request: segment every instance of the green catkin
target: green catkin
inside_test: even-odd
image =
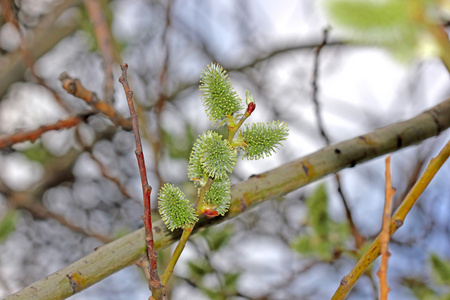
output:
[[[212,184],[205,194],[203,200],[203,205],[200,211],[208,217],[213,217],[217,215],[224,215],[229,209],[231,197],[231,191],[229,175],[237,164],[236,149],[245,149],[247,159],[257,159],[269,156],[281,145],[281,141],[286,140],[288,133],[287,125],[283,122],[274,121],[269,123],[245,124],[235,138],[231,142],[224,138],[216,132],[212,131],[204,132],[195,142],[190,155],[188,169],[188,175],[197,187],[204,187],[207,183],[209,178],[213,179]],[[229,127],[236,126],[238,119],[245,115],[237,113],[243,108],[242,101],[234,90],[225,70],[218,64],[211,63],[202,73],[201,78],[202,103],[210,120],[217,125],[228,122]],[[195,211],[180,189],[170,184],[165,184],[158,194],[159,211],[164,222],[170,230],[192,226],[199,219]],[[250,108],[255,109],[254,99],[250,92],[246,91],[247,113]],[[250,113],[244,117],[249,117]]]
[[[243,141],[247,144],[246,149],[247,153],[245,158],[252,160],[260,159],[271,155],[281,145],[281,141],[286,140],[288,133],[287,123],[277,121],[273,121],[269,123],[263,123],[245,124],[241,134]]]
[[[159,203],[159,211],[161,215],[162,219],[168,228],[172,231],[178,228],[183,228],[192,224],[198,221],[194,210],[190,205],[189,200],[185,196],[183,192],[178,188],[171,184],[166,183],[160,190],[158,194]]]
[[[224,215],[228,211],[230,204],[231,197],[230,182],[228,178],[224,180],[215,180],[210,188],[207,192],[205,196],[205,203],[213,208],[217,211],[219,215]]]
[[[201,78],[200,91],[202,91],[202,101],[209,119],[215,124],[226,118],[234,114],[243,108],[242,105],[242,101],[238,96],[232,85],[231,81],[223,68],[217,64],[211,63],[202,73]]]

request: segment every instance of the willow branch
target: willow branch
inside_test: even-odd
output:
[[[448,158],[450,154],[450,140],[437,156],[431,160],[424,172],[408,194],[390,221],[390,237],[402,226],[407,215],[411,209],[437,172]],[[344,299],[355,283],[373,261],[380,255],[381,249],[380,234],[372,243],[369,248],[349,274],[342,279],[340,285],[333,296],[332,300]]]
[[[233,185],[231,191],[231,202],[230,209],[227,214],[211,219],[202,217],[196,225],[194,232],[198,230],[233,218],[245,211],[263,202],[286,194],[330,174],[383,155],[421,142],[426,139],[438,135],[450,126],[450,99],[449,99],[409,120],[397,123],[374,131],[370,133],[329,146],[311,154],[289,162],[269,171],[254,176],[243,182]],[[140,256],[145,255],[146,247],[145,240],[145,230],[142,228],[110,243],[97,249],[97,251],[87,255],[78,261],[64,268],[8,297],[3,300],[20,299],[64,299],[98,282],[117,271],[134,263]],[[170,245],[180,237],[181,230],[170,232],[161,221],[153,223],[155,249],[160,250]],[[79,274],[80,280],[74,284],[67,276],[74,273]]]

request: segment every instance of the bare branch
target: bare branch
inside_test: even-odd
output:
[[[130,88],[127,79],[127,73],[128,65],[126,64],[121,65],[122,75],[119,79],[119,81],[123,86],[126,96],[128,105],[130,112],[133,130],[135,138],[136,148],[135,152],[139,167],[141,182],[143,191],[144,213],[142,217],[146,234],[145,240],[147,245],[147,251],[150,264],[150,279],[149,284],[152,292],[152,296],[158,299],[162,299],[164,294],[164,287],[160,280],[157,269],[157,253],[155,249],[153,235],[151,216],[151,204],[150,197],[152,190],[151,186],[148,183],[144,158],[138,124],[138,119],[133,102],[133,93]]]

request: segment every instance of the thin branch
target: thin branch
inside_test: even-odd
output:
[[[318,90],[318,84],[317,84],[319,76],[319,57],[320,53],[323,48],[327,43],[328,31],[327,27],[323,32],[323,38],[322,43],[317,46],[315,50],[313,74],[312,87],[313,87],[312,100],[314,104],[316,118],[318,127],[320,131],[322,138],[326,141],[326,145],[330,145],[330,140],[328,136],[325,131],[321,112],[320,103],[317,98]]]
[[[14,144],[26,141],[30,141],[33,142],[37,139],[41,137],[41,135],[49,131],[55,130],[68,129],[77,126],[81,122],[86,120],[89,116],[93,114],[91,111],[87,113],[70,117],[66,119],[60,120],[55,123],[47,125],[43,125],[36,129],[24,132],[19,132],[6,136],[0,137],[0,149],[12,146]]]
[[[418,143],[428,138],[439,135],[443,131],[450,127],[450,99],[447,100],[411,119],[376,130],[370,133],[323,148],[316,152],[292,161],[264,173],[256,175],[243,182],[233,185],[231,191],[231,203],[229,211],[225,216],[220,216],[213,219],[201,218],[194,229],[193,234],[199,229],[217,224],[235,217],[255,206],[267,200],[279,197],[335,172],[386,154]],[[4,299],[8,300],[29,299],[40,300],[63,299],[83,290],[121,269],[133,263],[146,252],[145,229],[142,228],[99,248],[96,252],[89,254],[78,261]],[[161,220],[153,223],[155,248],[159,250],[169,246],[179,238],[181,234],[180,230],[172,232],[168,230]],[[73,285],[66,275],[75,273],[80,274],[80,281]]]
[[[319,70],[319,56],[322,50],[327,44],[328,33],[329,29],[327,27],[323,32],[323,38],[322,43],[318,45],[315,49],[312,86],[312,101],[314,105],[317,123],[320,133],[326,144],[328,147],[330,144],[330,139],[325,129],[322,117],[320,103],[318,99],[318,94],[319,86],[318,88]],[[354,223],[352,214],[348,204],[347,198],[345,195],[342,187],[340,175],[337,172],[334,176],[337,184],[337,188],[338,192],[341,197],[345,210],[351,233],[354,238],[355,242],[355,248],[359,250],[364,243],[365,239],[362,235],[357,228]]]
[[[106,244],[112,241],[110,237],[93,232],[78,225],[70,221],[63,216],[59,214],[53,212],[49,210],[44,206],[34,201],[28,197],[22,195],[18,193],[16,194],[12,194],[8,199],[14,207],[28,211],[37,219],[52,219],[74,232],[80,233],[86,236],[95,238],[100,241]]]
[[[57,26],[55,20],[70,7],[78,5],[80,1],[78,0],[66,0],[57,5],[52,11],[52,12],[42,17],[37,26],[35,26],[26,39],[24,47],[30,51],[30,56],[35,60],[36,60],[47,52],[63,39],[75,31],[81,25],[81,19],[77,18],[73,18],[67,25]],[[2,83],[0,86],[0,101],[11,85],[16,82],[21,81],[28,66],[23,58],[21,51],[20,50],[8,54],[2,57],[2,64],[0,70],[0,82]],[[3,0],[2,2],[11,2],[13,1]]]
[[[82,84],[79,79],[75,79],[71,78],[68,74],[64,72],[60,76],[59,78],[62,84],[62,87],[70,94],[74,96],[83,100],[98,111],[105,115],[117,126],[121,126],[125,130],[131,130],[131,125],[130,120],[123,118],[110,103],[100,100],[98,96],[93,92],[85,88]]]
[[[122,71],[122,75],[119,79],[119,81],[123,86],[126,96],[131,118],[136,147],[135,153],[138,162],[143,192],[144,210],[144,214],[142,218],[144,222],[144,226],[146,233],[146,237],[145,239],[147,246],[148,257],[150,262],[150,279],[149,284],[152,292],[152,296],[157,299],[161,299],[165,298],[164,291],[164,287],[160,281],[157,269],[157,255],[154,244],[151,216],[151,204],[150,197],[152,190],[151,186],[148,183],[144,158],[138,124],[138,118],[133,103],[133,93],[130,88],[127,79],[127,74],[128,64],[122,64],[121,67]]]
[[[100,0],[84,0],[84,4],[86,7],[92,23],[98,47],[103,58],[103,64],[105,77],[104,90],[104,101],[110,104],[114,103],[114,78],[113,74],[114,58],[114,54],[113,39],[110,30],[110,28],[105,15],[105,9]]]
[[[38,75],[35,69],[35,60],[31,51],[28,47],[24,34],[21,29],[19,23],[14,14],[12,5],[5,4],[10,1],[4,0],[2,3],[2,9],[5,9],[4,13],[5,17],[16,29],[19,35],[20,40],[19,47],[19,51],[21,54],[25,63],[29,67],[30,72],[37,82],[39,84],[51,92],[55,100],[67,113],[71,110],[64,101],[54,89],[48,86],[45,82],[43,78]]]
[[[385,202],[383,215],[382,222],[382,229],[380,234],[381,262],[380,268],[377,274],[378,274],[380,281],[380,300],[387,300],[389,289],[387,281],[387,273],[388,259],[390,255],[388,248],[390,236],[390,220],[391,216],[392,200],[395,190],[392,186],[390,161],[391,159],[390,154],[386,159],[386,181]]]
[[[171,1],[167,1],[166,14],[166,20],[164,29],[162,33],[163,61],[162,68],[159,75],[158,92],[158,99],[154,106],[154,110],[156,118],[156,137],[151,136],[153,137],[149,140],[152,142],[154,158],[154,170],[157,177],[159,186],[163,186],[164,182],[160,171],[160,163],[163,144],[163,133],[161,123],[161,116],[164,109],[167,98],[167,76],[169,64],[170,52],[170,48],[168,42],[169,41],[168,36],[169,29],[171,25]]]
[[[83,150],[87,152],[92,160],[96,162],[99,167],[100,170],[103,177],[106,178],[114,183],[117,187],[124,197],[132,199],[132,197],[128,192],[126,187],[120,181],[117,177],[110,175],[106,167],[93,153],[93,149],[89,146],[84,143],[79,131],[77,127],[75,136],[79,144],[83,146]]]
[[[390,224],[390,234],[391,236],[403,225],[405,218],[411,209],[437,172],[448,158],[450,154],[450,140],[437,156],[431,160],[424,172],[408,194],[392,218]],[[372,243],[369,248],[349,274],[342,279],[339,287],[333,296],[332,300],[344,299],[350,290],[369,265],[379,256],[381,251],[381,233]]]

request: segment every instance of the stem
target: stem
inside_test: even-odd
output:
[[[228,132],[227,141],[231,143],[233,139],[235,134],[247,118],[251,115],[255,108],[255,104],[256,103],[252,102],[250,104],[249,102],[247,109],[245,113],[236,125],[232,126],[228,126]]]
[[[172,274],[175,266],[183,250],[192,231],[195,224],[189,227],[184,229],[176,248],[173,253],[171,258],[166,268],[164,273],[161,278],[161,281],[164,286],[166,285]]]
[[[412,188],[394,215],[391,219],[390,229],[389,233],[391,237],[403,224],[404,220],[412,207],[428,185],[436,173],[442,166],[448,158],[450,154],[450,140],[437,156],[431,160],[424,172]],[[359,278],[365,271],[370,264],[380,255],[380,234],[372,243],[369,248],[349,274],[342,279],[339,287],[336,291],[332,298],[332,300],[344,299],[350,290]]]
[[[148,256],[150,263],[150,276],[149,285],[152,292],[152,296],[157,299],[162,299],[164,292],[164,287],[160,281],[157,269],[157,254],[155,250],[152,227],[151,216],[151,207],[150,196],[152,191],[152,187],[148,183],[144,158],[138,124],[138,118],[133,103],[133,93],[130,88],[127,79],[127,73],[128,65],[126,64],[121,65],[122,75],[119,79],[119,81],[123,86],[126,96],[130,112],[132,123],[133,131],[135,138],[136,149],[135,152],[138,163],[143,192],[144,214],[142,217],[146,233],[145,241],[146,240]]]
[[[165,287],[173,272],[175,266],[183,250],[192,231],[196,224],[192,224],[192,225],[184,229],[176,248],[166,268],[164,273],[161,278],[162,283]],[[197,200],[196,207],[196,212],[198,216],[201,211],[203,205],[203,201],[207,191],[208,191],[212,184],[215,179],[209,178],[205,186],[201,187],[199,195]]]
[[[391,172],[390,164],[391,156],[389,155],[386,159],[386,170],[385,174],[386,178],[385,201],[383,216],[382,221],[382,229],[380,235],[380,241],[381,255],[382,255],[380,267],[378,273],[377,272],[380,282],[380,300],[387,300],[389,289],[387,281],[387,273],[388,259],[390,255],[388,248],[390,236],[390,222],[392,202],[392,198],[396,190],[392,187]]]

